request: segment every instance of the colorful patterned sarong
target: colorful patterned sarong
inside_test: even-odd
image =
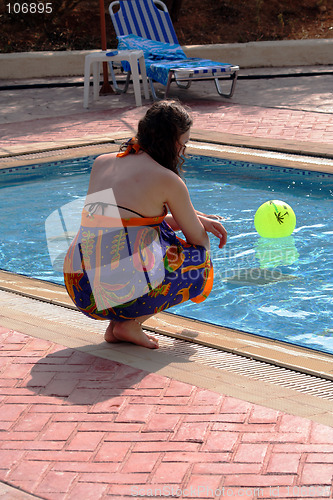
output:
[[[71,298],[80,311],[93,319],[124,321],[146,315],[152,315],[188,300],[198,303],[206,299],[213,287],[213,269],[209,253],[203,246],[191,245],[179,237],[164,220],[166,214],[152,218],[139,217],[120,219],[90,213],[84,210],[82,215],[81,226],[67,253],[64,264],[64,275],[66,288]]]

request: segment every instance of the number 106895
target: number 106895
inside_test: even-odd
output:
[[[8,14],[44,14],[44,13],[48,14],[52,13],[52,2],[44,3],[39,1],[34,3],[18,3],[18,2],[6,4]]]

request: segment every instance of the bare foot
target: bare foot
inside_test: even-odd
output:
[[[129,321],[119,322],[115,323],[112,334],[118,341],[123,341],[133,343],[137,345],[153,349],[159,348],[158,340],[154,337],[145,333],[142,329],[140,324],[133,320],[127,320]]]
[[[115,321],[110,321],[110,323],[105,332],[104,337],[105,341],[109,343],[117,343],[121,341],[119,340],[114,336],[113,331],[115,325]]]

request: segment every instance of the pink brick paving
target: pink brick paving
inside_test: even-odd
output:
[[[248,106],[191,100],[189,104],[192,110],[194,121],[194,128],[258,137],[269,139],[284,139],[298,141],[309,141],[323,143],[333,143],[333,114],[287,109],[282,109],[254,106]],[[122,131],[129,136],[135,132],[138,119],[144,114],[147,107],[139,108],[126,107],[94,112],[95,111],[74,114],[67,116],[30,120],[17,123],[10,123],[0,127],[1,136],[4,145],[11,146],[19,144],[23,146],[39,142],[53,142],[77,138],[105,136],[114,132]]]
[[[292,498],[305,499],[332,498],[333,454],[333,429],[304,419],[228,397],[165,377],[99,358],[0,327],[1,350],[0,381],[0,425],[2,437],[0,444],[0,480],[46,500],[88,500],[134,498],[151,498],[152,494],[188,498]]]

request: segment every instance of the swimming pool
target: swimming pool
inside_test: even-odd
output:
[[[195,207],[203,212],[220,214],[226,218],[224,224],[228,232],[228,244],[223,250],[218,249],[216,240],[211,238],[215,277],[214,290],[204,304],[185,303],[170,310],[170,312],[310,348],[333,353],[333,328],[331,322],[332,313],[333,265],[332,247],[333,239],[332,207],[333,175],[325,173],[194,155],[185,164],[187,184]],[[45,221],[54,210],[85,195],[93,156],[58,162],[41,166],[36,165],[14,169],[2,169],[0,173],[1,187],[1,235],[7,235],[0,242],[0,268],[57,283],[64,283],[59,262],[52,268],[45,236]],[[297,225],[293,235],[287,238],[270,240],[259,237],[253,226],[254,213],[260,204],[269,199],[281,199],[293,207],[297,217]]]

